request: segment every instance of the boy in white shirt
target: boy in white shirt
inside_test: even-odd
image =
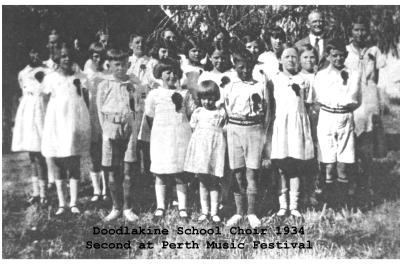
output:
[[[314,84],[316,102],[321,106],[317,128],[317,133],[319,145],[318,159],[322,165],[322,170],[326,177],[325,195],[327,196],[328,203],[332,203],[332,199],[336,197],[336,203],[340,206],[347,202],[348,186],[349,179],[348,176],[349,166],[355,162],[354,129],[354,123],[353,112],[361,103],[361,96],[360,92],[361,86],[361,74],[357,71],[352,71],[345,67],[344,63],[347,56],[347,51],[344,41],[340,40],[333,40],[328,43],[326,50],[328,54],[329,66],[317,73]],[[334,177],[337,172],[337,191],[336,196],[333,191],[334,185]]]

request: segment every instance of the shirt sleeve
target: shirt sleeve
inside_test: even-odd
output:
[[[157,90],[152,90],[148,95],[145,101],[145,115],[146,115],[153,118],[155,115],[155,91]]]

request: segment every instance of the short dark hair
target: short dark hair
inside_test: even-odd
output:
[[[96,53],[100,54],[104,56],[106,51],[104,47],[100,43],[96,42],[92,43],[89,47],[89,50],[90,54]]]
[[[354,25],[355,24],[361,24],[366,26],[367,28],[367,30],[369,30],[370,24],[369,20],[366,19],[365,16],[359,15],[355,15],[357,16],[354,16],[351,22],[352,28]]]
[[[122,61],[128,59],[129,57],[128,53],[121,49],[116,48],[112,48],[107,51],[107,60],[112,61]]]
[[[203,51],[204,53],[206,50],[206,46],[205,42],[198,37],[190,37],[184,42],[183,46],[183,50],[184,54],[188,57],[189,51],[194,48],[197,48]]]
[[[162,72],[167,71],[165,70],[170,70],[176,73],[179,79],[181,79],[183,74],[179,64],[176,60],[168,58],[166,59],[160,60],[158,64],[154,67],[153,72],[153,74],[156,79],[160,79],[161,77]]]
[[[271,37],[282,40],[283,43],[286,43],[286,34],[284,30],[280,27],[278,26],[277,26],[270,28],[266,29],[264,36],[264,41],[268,44],[266,45],[271,46]]]
[[[159,50],[162,48],[169,49],[167,50],[172,51],[172,55],[169,55],[169,57],[177,59],[177,53],[176,48],[173,43],[170,42],[163,39],[161,39],[159,40],[154,42],[153,46],[152,47],[149,52],[149,55],[153,58],[159,60]]]
[[[211,80],[206,80],[201,82],[198,88],[197,93],[199,99],[203,99],[211,96],[215,96],[216,100],[219,100],[221,95],[220,94],[219,86],[213,81]]]
[[[342,39],[331,39],[327,44],[326,48],[326,52],[329,54],[331,50],[338,50],[343,52],[347,52],[345,41]]]
[[[242,50],[234,52],[232,55],[234,64],[237,64],[238,62],[255,63],[254,56],[246,49],[242,49]]]

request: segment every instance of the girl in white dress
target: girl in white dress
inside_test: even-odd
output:
[[[286,42],[286,35],[284,31],[281,27],[276,26],[266,32],[264,39],[269,49],[264,52],[258,57],[258,61],[263,64],[260,67],[264,72],[268,76],[274,75],[275,73],[279,71],[280,58]]]
[[[281,61],[284,70],[272,77],[273,86],[274,88],[273,93],[276,103],[275,118],[273,130],[271,158],[274,164],[278,167],[280,175],[280,194],[279,199],[280,209],[276,215],[280,217],[285,216],[289,209],[292,216],[301,217],[298,207],[298,202],[300,186],[299,172],[304,161],[314,158],[314,151],[309,120],[304,103],[309,86],[308,82],[302,76],[298,74],[298,54],[296,48],[287,48],[282,52]],[[288,193],[290,203],[288,204]]]
[[[202,213],[198,220],[200,222],[206,221],[209,213],[209,203],[211,207],[211,221],[218,223],[222,220],[218,215],[219,191],[219,178],[223,177],[224,173],[225,154],[226,146],[226,140],[222,129],[227,119],[224,108],[217,108],[216,103],[220,97],[219,87],[213,80],[207,80],[200,83],[198,91],[198,96],[201,102],[202,107],[197,108],[192,115],[190,122],[190,126],[194,129],[189,145],[186,156],[184,170],[193,173],[199,178],[200,184],[200,198]],[[207,197],[210,196],[210,201]]]
[[[31,163],[31,176],[33,188],[32,194],[28,201],[30,203],[39,202],[43,204],[47,202],[46,195],[47,170],[45,160],[41,153],[41,146],[45,112],[48,99],[43,92],[43,79],[48,70],[42,63],[39,57],[39,53],[37,48],[32,47],[29,52],[30,63],[18,74],[18,81],[23,94],[20,100],[15,120],[12,143],[12,151],[18,152],[23,151],[28,151]]]
[[[314,159],[305,162],[302,172],[303,193],[304,205],[316,203],[316,199],[313,196],[313,190],[315,187],[315,192],[319,195],[322,191],[320,184],[322,183],[321,176],[319,173],[319,168],[317,158],[318,141],[317,140],[317,127],[319,108],[318,104],[314,103],[315,94],[313,89],[313,84],[316,72],[318,69],[318,53],[316,49],[308,43],[299,48],[300,74],[303,78],[309,82],[309,91],[306,100],[306,106],[311,128],[311,133],[314,146]],[[312,181],[307,181],[311,177]]]
[[[46,113],[43,132],[42,153],[52,163],[55,170],[56,185],[59,202],[59,207],[55,215],[60,215],[66,212],[65,192],[65,188],[67,173],[69,173],[70,181],[70,209],[72,213],[81,213],[77,206],[78,186],[80,175],[80,156],[90,150],[90,123],[89,112],[84,100],[85,94],[88,84],[86,77],[73,71],[73,59],[71,55],[71,48],[64,44],[56,58],[56,62],[58,66],[57,70],[47,75],[44,80],[44,92],[51,95]]]
[[[230,61],[230,54],[228,50],[224,47],[219,44],[221,43],[216,43],[210,50],[208,53],[211,63],[213,67],[211,71],[206,71],[201,74],[198,80],[199,85],[203,81],[208,80],[212,80],[217,84],[220,89],[220,99],[216,102],[216,106],[219,107],[224,103],[223,88],[228,83],[232,80],[232,78],[236,73],[232,68]]]
[[[171,59],[166,59],[161,61],[154,69],[154,76],[163,80],[163,87],[150,91],[145,104],[145,114],[151,130],[150,144],[151,172],[155,174],[156,178],[155,188],[157,201],[157,209],[154,215],[155,219],[163,218],[166,207],[166,198],[167,184],[175,179],[178,200],[179,216],[186,220],[188,216],[186,208],[187,196],[187,180],[184,171],[184,164],[186,152],[191,135],[191,130],[188,119],[188,109],[189,95],[187,90],[183,90],[178,87],[177,82],[182,75],[178,62]]]
[[[98,202],[100,199],[107,200],[107,185],[108,187],[107,179],[101,171],[102,147],[102,131],[99,120],[96,101],[98,88],[99,83],[103,80],[106,69],[104,69],[105,56],[105,50],[102,44],[96,42],[90,45],[89,50],[91,58],[90,59],[93,67],[85,68],[84,72],[87,76],[89,83],[88,91],[89,95],[89,108],[91,129],[90,146],[90,153],[91,161],[90,176],[92,181],[93,191],[93,195],[91,199],[92,202]]]
[[[201,63],[201,60],[204,58],[205,54],[205,45],[201,40],[192,37],[185,41],[183,48],[185,55],[187,59],[187,63],[183,63],[182,65],[183,77],[181,83],[185,84],[187,78],[187,74],[191,72],[195,72],[199,74],[200,74],[204,71],[204,67]]]

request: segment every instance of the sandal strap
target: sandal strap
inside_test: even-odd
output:
[[[78,208],[77,205],[73,205],[69,207],[70,209],[74,208]]]

